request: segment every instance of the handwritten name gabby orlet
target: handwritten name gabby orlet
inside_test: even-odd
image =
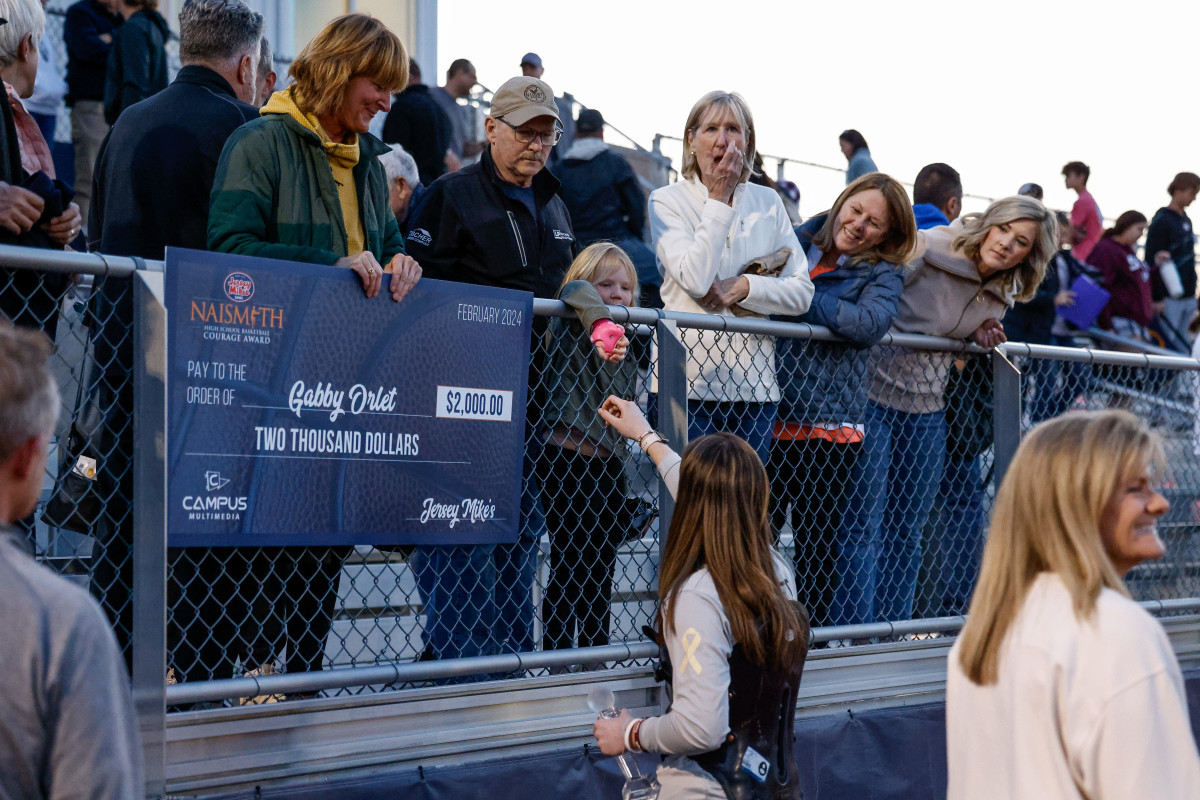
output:
[[[288,400],[288,408],[299,417],[304,410],[328,411],[330,421],[334,421],[348,411],[342,407],[344,400],[349,399],[349,414],[356,415],[367,413],[389,413],[395,411],[397,390],[394,386],[388,392],[381,386],[375,390],[371,390],[361,384],[356,384],[347,391],[336,390],[331,383],[318,382],[310,388],[305,385],[303,380],[294,383],[289,393]]]

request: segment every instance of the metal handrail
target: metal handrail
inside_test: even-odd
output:
[[[1142,352],[1138,353],[1100,350],[1082,347],[1031,344],[1019,342],[1007,342],[996,346],[996,351],[1006,356],[1017,355],[1085,363],[1121,366],[1153,367],[1189,370],[1200,370],[1200,360],[1159,348],[1154,348],[1154,352]]]
[[[650,640],[602,646],[436,661],[394,663],[367,667],[350,667],[305,673],[282,674],[170,685],[166,689],[167,704],[172,705],[211,702],[264,695],[298,693],[379,684],[413,683],[496,673],[518,673],[524,670],[558,668],[579,665],[589,666],[602,663],[654,658],[659,654],[658,645]],[[967,620],[963,615],[937,618],[816,628],[810,632],[810,644],[843,640],[888,639],[959,632]],[[1140,602],[1143,608],[1153,614],[1200,612],[1200,597]]]
[[[758,150],[759,155],[765,160],[771,160],[778,163],[781,178],[783,165],[788,163],[815,168],[838,173],[845,173],[846,168],[784,156],[771,155]],[[684,143],[684,138],[668,134],[655,134],[655,154],[666,155],[661,153],[661,141],[665,139]],[[964,193],[962,197],[980,200],[989,203],[994,202],[997,198],[988,196]],[[910,181],[900,181],[906,187],[912,188],[914,184]]]

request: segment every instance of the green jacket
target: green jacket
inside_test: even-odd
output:
[[[285,114],[268,114],[244,124],[229,137],[220,157],[210,201],[208,240],[209,250],[269,258],[332,265],[347,254],[347,238],[333,175],[319,137]],[[370,134],[359,134],[360,161],[353,168],[366,247],[385,268],[395,254],[404,253],[403,238],[391,209],[385,171],[377,156],[390,149]]]

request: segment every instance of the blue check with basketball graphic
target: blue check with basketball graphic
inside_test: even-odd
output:
[[[172,546],[358,544],[362,545],[508,543],[517,540],[532,307],[530,293],[422,279],[399,304],[391,299],[388,275],[377,297],[366,299],[358,277],[349,269],[168,248],[165,271],[165,298],[168,322],[168,543]]]

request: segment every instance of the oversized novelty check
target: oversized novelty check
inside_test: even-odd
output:
[[[168,542],[173,546],[328,544],[458,544],[510,542],[517,538],[532,307],[532,294],[423,279],[400,304],[391,300],[388,275],[377,298],[366,299],[358,277],[349,269],[169,248],[166,259],[165,292],[168,322]]]

